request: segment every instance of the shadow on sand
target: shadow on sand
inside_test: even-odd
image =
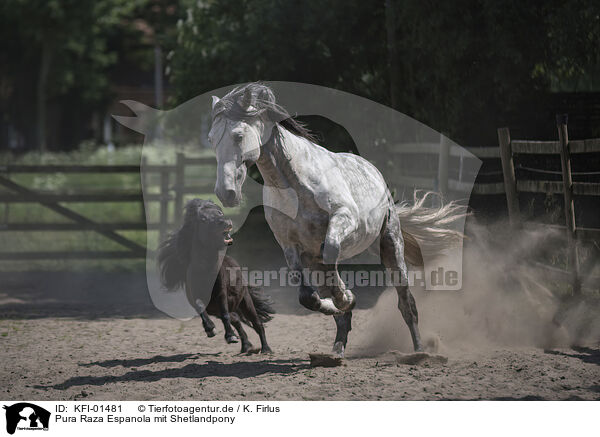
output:
[[[221,355],[221,351],[216,353],[196,353],[180,354],[168,356],[158,355],[148,358],[126,359],[118,359],[99,361],[88,363],[80,363],[79,366],[88,367],[98,366],[108,368],[120,366],[125,367],[137,367],[156,363],[175,362],[182,362],[189,359],[197,359],[203,357],[217,357]]]
[[[91,320],[100,318],[129,317],[153,318],[166,316],[155,308],[150,298],[147,286],[145,273],[117,272],[0,272],[0,318],[9,319],[32,319],[52,317],[65,317]]]
[[[595,349],[587,347],[577,346],[573,346],[572,350],[578,353],[568,353],[560,351],[552,350],[545,350],[544,352],[548,354],[580,359],[584,362],[593,364],[600,365],[600,349]]]
[[[244,379],[267,374],[283,375],[292,374],[310,367],[305,360],[265,360],[254,362],[243,362],[225,363],[214,361],[208,361],[202,364],[189,364],[183,367],[164,369],[155,371],[145,370],[134,370],[118,376],[111,375],[105,376],[80,376],[70,378],[60,384],[50,385],[37,385],[33,388],[45,390],[51,389],[60,390],[65,390],[75,386],[100,386],[111,383],[137,381],[152,382],[164,379],[182,378],[201,379],[208,377],[234,377],[240,379]],[[169,357],[163,357],[163,361],[154,362],[167,362]],[[180,360],[180,355],[176,356],[176,361]],[[147,359],[139,359],[140,363]]]

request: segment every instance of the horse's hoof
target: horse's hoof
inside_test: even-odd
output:
[[[238,337],[234,335],[230,335],[225,337],[226,341],[228,344],[233,343],[238,343],[239,339]]]
[[[212,330],[207,330],[205,331],[207,336],[207,337],[211,338],[209,337],[214,337],[216,334],[216,329],[214,328],[210,329]]]
[[[346,290],[342,299],[333,298],[333,302],[337,309],[343,312],[347,312],[351,311],[354,307],[356,303],[356,299],[354,294],[350,290]]]
[[[260,351],[261,354],[273,354],[273,352],[270,347],[263,347]]]
[[[341,315],[345,313],[339,309],[337,309],[331,298],[324,298],[326,299],[321,299],[320,304],[318,311],[326,315]]]
[[[336,357],[340,358],[344,358],[344,354],[345,350],[344,344],[341,342],[335,342],[332,350],[332,354]]]

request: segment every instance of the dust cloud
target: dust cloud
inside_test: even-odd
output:
[[[597,299],[565,299],[557,296],[568,294],[566,284],[553,281],[544,270],[534,266],[529,262],[549,253],[562,250],[556,234],[547,228],[515,234],[505,222],[483,226],[470,217],[467,224],[463,255],[463,286],[461,291],[428,291],[412,288],[417,303],[420,329],[427,351],[445,354],[475,352],[497,347],[509,347],[530,346],[546,348],[597,343],[600,339],[600,313]],[[412,348],[409,332],[397,307],[397,297],[394,289],[387,289],[379,298],[359,329],[353,329],[353,343],[357,354],[376,354],[391,350],[411,352]]]

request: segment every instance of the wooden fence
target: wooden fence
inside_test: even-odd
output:
[[[510,221],[512,226],[517,229],[532,225],[523,222],[519,208],[518,193],[523,192],[554,194],[562,193],[564,200],[565,223],[564,230],[567,243],[569,272],[558,272],[570,275],[574,294],[579,294],[581,290],[581,278],[578,251],[579,241],[587,239],[600,240],[600,229],[580,228],[576,226],[575,217],[574,196],[600,196],[600,183],[586,182],[573,182],[573,173],[571,163],[571,155],[583,153],[600,153],[600,139],[574,140],[570,141],[568,137],[567,115],[558,115],[557,120],[558,141],[529,141],[511,140],[508,128],[498,129],[499,146],[502,163],[504,184]],[[535,168],[524,168],[528,171],[539,174],[560,174],[563,181],[529,180],[518,180],[515,173],[514,156],[520,155],[544,154],[559,154],[561,162],[561,172]],[[581,172],[580,175],[600,175],[600,172]]]
[[[135,192],[123,190],[86,193],[44,193],[33,190],[11,180],[9,176],[28,173],[43,174],[65,173],[114,175],[119,174],[140,174],[140,165],[12,165],[0,166],[0,186],[4,187],[11,194],[0,194],[0,203],[7,205],[18,203],[37,203],[70,220],[68,223],[56,223],[34,222],[22,223],[0,222],[0,232],[21,231],[93,231],[117,243],[125,249],[116,251],[93,251],[89,250],[77,251],[13,251],[0,248],[0,260],[76,259],[127,258],[145,258],[147,254],[146,248],[116,232],[130,230],[144,230],[158,231],[161,240],[167,231],[177,220],[178,213],[173,218],[169,218],[169,204],[174,201],[175,211],[180,211],[183,205],[184,196],[189,193],[201,193],[212,192],[214,184],[212,179],[195,181],[196,185],[186,185],[185,171],[187,167],[202,165],[215,165],[214,158],[195,158],[187,157],[182,153],[177,153],[175,165],[149,165],[143,160],[142,185],[148,187],[147,178],[155,173],[159,175],[158,193],[146,192],[144,197],[140,191]],[[143,200],[147,203],[159,202],[159,221],[146,223],[144,214],[140,214],[140,221],[120,222],[99,222],[80,214],[64,205],[75,202],[82,203],[121,202],[138,202],[143,213]]]
[[[600,196],[600,183],[590,182],[573,182],[572,175],[585,176],[600,175],[600,171],[586,172],[571,171],[571,154],[600,154],[600,139],[569,140],[566,115],[557,116],[557,141],[511,140],[509,128],[498,129],[499,147],[471,148],[464,148],[448,144],[442,135],[439,143],[403,144],[395,153],[404,154],[430,154],[438,163],[436,175],[425,177],[418,175],[396,177],[394,183],[406,186],[439,191],[442,195],[449,191],[469,191],[470,184],[462,180],[462,161],[476,157],[486,162],[501,161],[500,170],[480,171],[478,175],[499,177],[501,181],[474,183],[471,193],[475,195],[492,195],[505,194],[510,223],[517,230],[535,230],[542,226],[561,230],[568,249],[569,271],[535,262],[536,267],[544,268],[552,276],[558,279],[570,278],[574,293],[579,293],[581,288],[581,276],[577,250],[579,242],[586,240],[600,241],[600,229],[577,227],[575,221],[574,196]],[[565,220],[564,225],[550,225],[524,221],[519,208],[519,193],[562,194],[564,198]],[[527,167],[519,164],[515,165],[515,159],[526,155],[561,155],[561,171]],[[517,178],[516,169],[529,174],[560,176],[562,180],[526,179]],[[449,162],[452,157],[461,159],[458,178],[454,178],[449,175]]]
[[[563,193],[566,211],[564,233],[569,243],[572,281],[575,291],[580,289],[579,269],[577,258],[577,241],[584,239],[600,240],[600,229],[576,228],[574,217],[573,196],[600,196],[600,183],[573,182],[569,155],[583,153],[600,153],[600,139],[582,140],[568,140],[566,118],[560,118],[558,125],[558,141],[534,141],[512,140],[508,128],[498,129],[499,147],[473,148],[467,149],[451,144],[441,135],[439,143],[402,144],[394,153],[428,155],[437,165],[437,173],[429,177],[402,174],[393,178],[392,184],[434,190],[444,194],[450,191],[469,191],[471,183],[463,177],[463,162],[476,157],[488,161],[501,161],[501,170],[478,173],[485,176],[496,175],[504,181],[476,183],[471,189],[474,195],[496,195],[505,193],[510,221],[515,228],[537,227],[541,225],[522,222],[517,195],[521,192],[554,194]],[[0,167],[0,184],[13,194],[0,195],[0,203],[34,202],[42,205],[71,220],[71,223],[0,223],[0,231],[94,231],[118,243],[126,250],[116,251],[48,251],[20,252],[0,250],[0,260],[19,260],[65,258],[85,259],[96,258],[142,258],[146,256],[146,248],[118,234],[118,230],[145,230],[158,231],[161,239],[178,218],[169,216],[169,205],[173,203],[173,211],[181,211],[185,194],[212,193],[214,182],[213,178],[196,180],[196,185],[186,185],[186,167],[202,165],[215,165],[214,158],[193,158],[177,152],[175,165],[149,165],[143,161],[142,179],[158,173],[158,193],[145,193],[145,202],[159,202],[159,218],[157,222],[146,223],[144,219],[137,222],[121,222],[101,223],[79,214],[63,205],[74,202],[142,202],[142,192],[63,193],[53,194],[36,192],[11,180],[8,175],[23,173],[99,173],[103,174],[140,173],[140,167],[133,165],[11,165]],[[515,156],[532,154],[561,154],[562,181],[532,180],[517,180],[515,167]],[[450,159],[459,159],[458,174],[449,174]],[[525,168],[538,174],[558,173],[549,170]],[[143,186],[148,187],[147,180],[142,180]],[[564,276],[565,272],[557,272]]]

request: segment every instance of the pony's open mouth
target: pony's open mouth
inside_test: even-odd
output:
[[[233,239],[231,235],[232,228],[227,228],[223,233],[224,240],[224,244],[228,246],[233,244]]]

